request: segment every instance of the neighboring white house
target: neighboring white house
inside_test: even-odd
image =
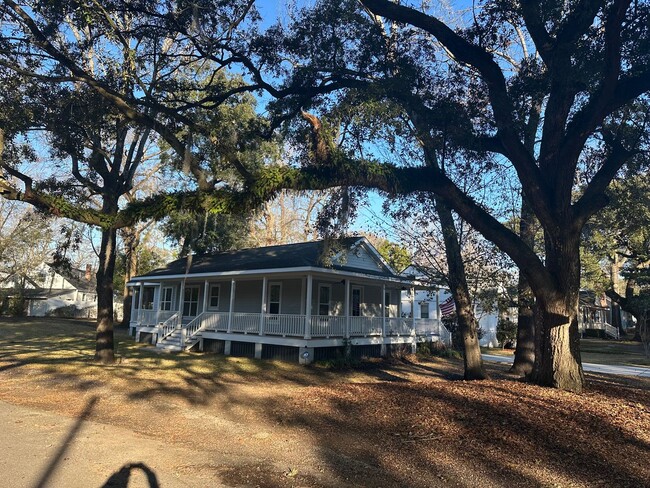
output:
[[[147,274],[133,278],[128,284],[134,291],[131,327],[138,340],[150,341],[159,347],[176,351],[193,347],[234,355],[249,355],[261,358],[281,357],[305,363],[335,357],[348,345],[353,355],[375,356],[389,354],[396,349],[415,349],[417,320],[404,319],[400,297],[402,289],[414,286],[413,281],[398,275],[381,257],[374,247],[363,236],[344,239],[255,248],[180,259]]]
[[[35,268],[29,275],[10,274],[0,277],[0,290],[5,299],[13,299],[22,296],[26,303],[26,312],[28,316],[45,316],[59,310],[66,309],[66,314],[81,317],[95,317],[97,304],[95,278],[94,274],[90,265],[84,270],[70,268],[44,263]]]
[[[401,292],[402,312],[406,318],[414,317],[417,319],[439,321],[441,317],[440,304],[445,303],[451,296],[449,290],[441,286],[429,285],[428,289],[417,289],[413,296],[410,290],[405,290]],[[496,347],[500,346],[496,336],[496,330],[499,317],[498,311],[484,311],[478,303],[474,308],[474,312],[480,327],[483,331],[483,335],[480,341],[480,346],[491,347]],[[410,266],[401,273],[402,276],[410,277],[425,287],[427,280],[415,266]],[[506,316],[516,322],[516,310],[509,310]]]

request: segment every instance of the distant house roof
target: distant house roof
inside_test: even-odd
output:
[[[192,256],[189,270],[187,258],[181,258],[171,262],[165,266],[135,278],[137,280],[158,277],[203,274],[213,274],[243,271],[256,271],[311,267],[353,272],[360,272],[371,275],[403,280],[390,269],[377,254],[378,270],[361,269],[348,266],[336,259],[339,253],[363,245],[368,246],[372,254],[376,252],[364,237],[349,237],[340,239],[319,241],[245,249],[218,253]]]
[[[96,290],[96,276],[90,269],[86,270],[79,269],[64,265],[48,264],[49,267],[64,278],[75,288],[80,291],[88,293],[89,292],[94,293]]]

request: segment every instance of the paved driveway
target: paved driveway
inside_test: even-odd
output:
[[[607,365],[588,363],[582,363],[583,369],[584,371],[588,372],[626,376],[635,376],[639,377],[650,378],[650,368],[646,367],[627,366]],[[503,356],[486,354],[482,354],[483,360],[502,363],[512,363],[514,358],[511,356]]]

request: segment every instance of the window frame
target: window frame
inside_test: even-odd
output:
[[[211,310],[214,311],[219,310],[221,293],[221,285],[217,283],[209,284],[207,310]],[[217,296],[216,294],[217,301],[216,305],[212,305],[213,295],[213,290],[217,288]]]
[[[332,309],[332,292],[330,284],[322,284],[322,283],[318,285],[318,294],[317,298],[318,316],[330,316]],[[327,296],[328,300],[327,303],[321,301],[321,289],[327,289]],[[321,306],[325,305],[327,306],[327,313],[322,315],[321,311]]]
[[[200,286],[196,285],[185,286],[183,293],[182,309],[181,312],[183,317],[194,317],[198,316],[199,309],[198,306],[200,295]],[[196,290],[196,301],[187,301],[187,294],[189,290]],[[192,304],[195,304],[196,308],[196,313],[193,315],[191,315],[192,308]],[[189,304],[187,316],[185,313],[185,303]]]
[[[363,316],[363,307],[364,287],[362,286],[351,286],[350,309],[350,313],[352,317],[359,316]],[[358,313],[359,314],[355,315],[354,310],[354,295],[355,291],[359,291],[359,306]]]
[[[266,313],[270,315],[280,315],[282,308],[282,282],[268,282],[267,301],[267,306]],[[278,302],[272,302],[271,298],[272,290],[275,286],[279,289],[278,298]],[[271,304],[275,304],[273,303],[277,303],[278,307],[277,312],[271,312]]]
[[[174,290],[172,286],[161,286],[160,305],[160,311],[173,311],[173,290]],[[169,300],[165,300],[165,292],[169,289]],[[164,308],[167,303],[170,308]]]

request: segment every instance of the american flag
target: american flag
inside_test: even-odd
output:
[[[452,297],[450,295],[450,297],[439,305],[441,313],[442,316],[446,316],[451,314],[455,312],[455,304]]]

